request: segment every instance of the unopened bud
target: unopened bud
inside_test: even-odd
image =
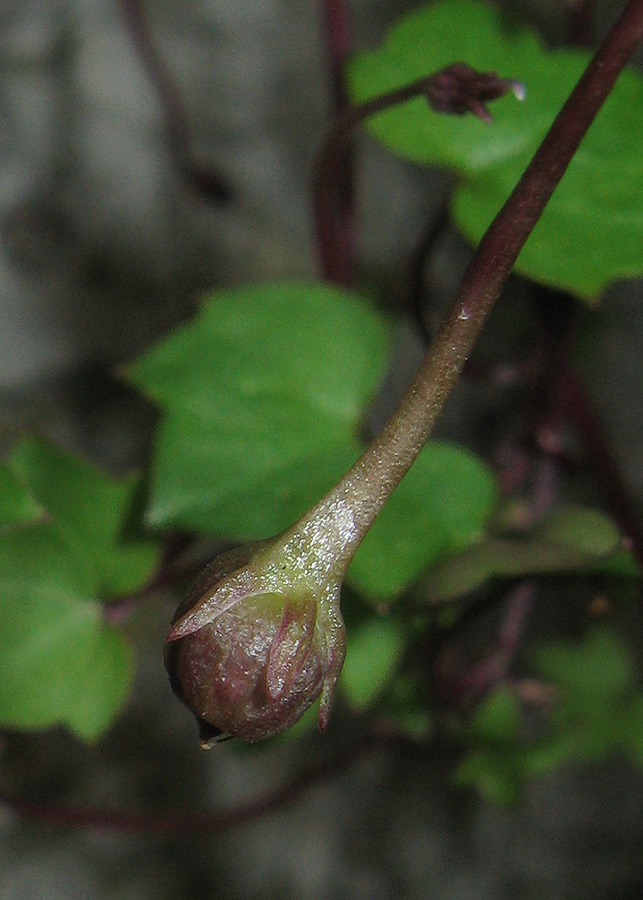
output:
[[[492,117],[485,104],[501,97],[511,91],[518,100],[525,100],[526,92],[524,84],[513,79],[502,78],[494,72],[481,73],[464,63],[453,63],[431,77],[427,93],[428,103],[434,111],[460,115],[470,112],[486,122],[492,122]]]
[[[282,542],[273,541],[231,551],[217,558],[205,571],[186,601],[177,610],[168,639],[165,659],[173,690],[197,717],[202,745],[207,748],[216,740],[229,735],[253,742],[272,736],[292,726],[321,694],[319,725],[323,731],[328,720],[333,691],[345,654],[345,632],[339,608],[339,582],[316,583],[314,576],[290,564]]]

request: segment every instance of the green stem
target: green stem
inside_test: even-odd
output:
[[[488,229],[477,248],[454,301],[413,381],[388,424],[344,477],[289,533],[307,534],[313,545],[334,544],[334,571],[344,570],[387,500],[411,466],[428,437],[482,329],[519,254],[592,122],[611,91],[620,72],[643,37],[643,0],[630,0],[563,107],[513,192]],[[404,91],[418,90],[416,84]]]

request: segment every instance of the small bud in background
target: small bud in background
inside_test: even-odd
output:
[[[223,554],[208,567],[186,601],[179,608],[167,639],[166,664],[175,693],[196,715],[204,748],[227,735],[253,742],[275,735],[293,725],[320,695],[319,725],[323,731],[329,718],[332,695],[345,656],[345,634],[339,606],[341,581],[356,549],[386,501],[415,458],[433,424],[430,414],[423,440],[417,441],[413,427],[407,449],[395,438],[395,417],[335,488],[285,533],[265,542]],[[433,110],[456,114],[470,112],[487,122],[492,120],[485,103],[512,91],[519,100],[526,96],[522,83],[490,73],[480,73],[464,63],[455,63],[434,74],[422,88]]]
[[[319,725],[323,731],[328,720],[333,691],[345,656],[345,632],[339,608],[339,583],[332,579],[320,584],[312,573],[291,566],[286,544],[278,539],[222,554],[206,569],[187,600],[178,609],[169,635],[165,658],[173,690],[197,717],[202,745],[206,748],[225,736],[239,737],[251,743],[275,735],[293,725],[321,694]]]
[[[518,81],[499,77],[495,72],[481,73],[464,63],[453,63],[432,76],[427,93],[427,100],[434,111],[460,115],[469,112],[486,122],[492,122],[492,117],[485,104],[501,97],[511,91],[518,100],[524,100],[526,95],[525,85]]]

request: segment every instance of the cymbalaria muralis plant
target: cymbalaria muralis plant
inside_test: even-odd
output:
[[[276,539],[216,559],[179,612],[168,637],[167,662],[175,691],[197,715],[204,745],[223,733],[253,741],[273,735],[292,725],[321,693],[319,727],[327,725],[333,691],[344,659],[345,639],[339,604],[341,584],[355,552],[385,504],[420,452],[523,246],[619,74],[643,34],[643,3],[631,3],[584,73],[519,182],[480,243],[453,304],[412,383],[392,418],[347,474],[319,503]],[[347,113],[348,126],[392,103],[423,93],[437,109],[459,113],[469,110],[488,120],[484,100],[503,95],[510,88],[521,97],[524,89],[517,82],[479,74],[459,63],[420,84]]]
[[[532,31],[506,27],[495,5],[471,0],[442,0],[414,10],[392,27],[380,48],[348,58],[346,27],[338,0],[327,6],[337,116],[313,169],[315,231],[323,279],[222,288],[205,299],[193,317],[128,365],[122,374],[160,408],[149,471],[118,478],[41,438],[23,436],[0,467],[0,724],[7,729],[43,729],[62,724],[87,742],[103,735],[121,709],[131,682],[134,654],[126,626],[143,599],[181,596],[206,559],[196,538],[217,538],[234,547],[209,564],[174,616],[164,651],[172,688],[195,715],[204,747],[229,734],[252,743],[289,729],[319,697],[318,723],[326,728],[334,695],[361,735],[398,734],[428,743],[437,731],[456,747],[455,778],[497,802],[514,801],[526,779],[571,759],[596,759],[617,749],[643,765],[643,697],[633,655],[613,627],[597,624],[576,644],[552,641],[535,649],[524,639],[529,611],[559,576],[581,576],[600,587],[596,611],[640,585],[643,540],[571,364],[575,302],[593,305],[609,283],[643,273],[640,206],[643,78],[624,64],[643,34],[643,0],[632,0],[592,60],[584,49],[549,51]],[[417,164],[446,166],[454,177],[440,222],[451,222],[478,249],[418,372],[389,422],[369,446],[364,419],[386,372],[394,319],[352,288],[356,259],[354,181],[358,166],[357,125],[390,151]],[[513,374],[529,412],[523,434],[512,435],[510,479],[499,464],[499,434],[493,435],[492,466],[461,446],[428,438],[511,270],[533,303],[526,346],[516,347]],[[170,155],[192,187],[220,203],[228,188],[191,155],[180,95],[150,43],[142,4],[129,0],[120,4],[166,113]],[[565,430],[571,422],[585,451],[584,463],[609,512],[568,503],[552,486],[566,476]],[[502,616],[497,641],[480,660],[468,658],[466,640],[481,610]],[[521,712],[531,702],[542,712],[546,725],[533,742],[522,727]],[[433,256],[430,233],[417,257]],[[525,466],[525,445],[537,448]],[[561,688],[552,707],[551,683]],[[521,684],[519,667],[532,676]]]

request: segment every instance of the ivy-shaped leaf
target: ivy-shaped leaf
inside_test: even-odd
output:
[[[106,729],[127,694],[132,674],[131,649],[124,635],[106,622],[100,597],[109,598],[141,588],[158,565],[159,549],[155,542],[128,539],[132,509],[138,497],[140,479],[135,474],[116,480],[86,461],[39,438],[28,437],[19,442],[10,455],[5,479],[0,482],[5,498],[14,498],[13,523],[0,530],[0,724],[6,727],[39,728],[63,723],[84,739],[94,739]]]
[[[463,61],[481,71],[492,71],[524,82],[528,93],[523,104],[511,96],[493,102],[494,123],[490,125],[471,116],[457,117],[437,114],[420,98],[373,116],[366,125],[372,134],[393,151],[415,162],[450,167],[460,180],[451,205],[456,224],[473,243],[478,242],[518,180],[587,63],[590,55],[580,50],[546,50],[536,35],[506,20],[498,7],[473,0],[446,0],[412,11],[391,29],[381,49],[355,57],[348,71],[353,101],[361,101],[402,86],[454,62]],[[516,270],[538,281],[568,290],[590,301],[596,298],[612,280],[643,274],[643,170],[640,155],[643,144],[643,118],[634,112],[643,107],[643,78],[632,70],[625,70],[589,132],[516,263]]]
[[[129,367],[129,377],[162,406],[164,414],[156,441],[149,519],[156,526],[173,525],[234,539],[260,539],[284,529],[320,498],[345,472],[364,448],[360,435],[362,417],[383,376],[391,332],[388,322],[361,298],[322,284],[287,283],[255,286],[214,294],[195,317]],[[396,594],[438,556],[476,540],[495,503],[496,484],[486,468],[463,450],[439,444],[426,447],[380,517],[349,571],[349,579],[364,593],[378,601]]]
[[[48,512],[52,525],[68,542],[78,561],[86,568],[89,589],[94,596],[108,598],[135,591],[147,581],[157,567],[160,552],[157,542],[127,539],[129,520],[140,489],[140,476],[132,474],[120,479],[113,478],[92,464],[39,438],[29,436],[17,444],[9,458],[10,467]]]
[[[93,600],[85,566],[81,565],[67,540],[51,526],[38,524],[11,528],[0,533],[0,723],[3,727],[40,728],[60,723],[67,725],[83,739],[94,739],[104,731],[122,703],[131,680],[131,653],[125,637],[103,620],[101,605]]]
[[[164,408],[155,454],[149,520],[154,525],[175,525],[238,539],[262,537],[281,531],[324,494],[352,463],[360,452],[358,433],[361,415],[382,377],[390,336],[385,321],[366,303],[323,284],[263,284],[216,294],[202,307],[198,316],[151,350],[128,369],[129,377]]]

